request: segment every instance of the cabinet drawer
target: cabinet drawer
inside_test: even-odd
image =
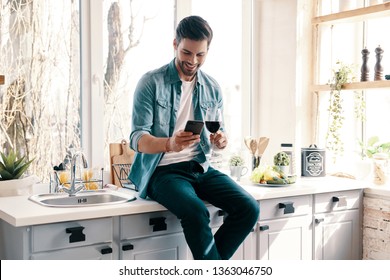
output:
[[[31,258],[33,260],[109,260],[113,259],[112,244],[110,243],[106,243],[102,244],[86,246],[77,248],[73,248],[57,250],[48,252],[39,252],[32,255]]]
[[[86,220],[67,222],[42,225],[33,226],[31,230],[32,248],[32,252],[36,252],[53,250],[83,246],[99,243],[108,242],[112,242],[113,230],[112,218],[104,218],[102,219]]]
[[[312,205],[311,196],[307,195],[304,196],[288,197],[264,200],[260,200],[260,220],[289,217],[294,216],[306,215],[311,214],[312,209]]]
[[[142,237],[147,236],[152,236],[182,231],[181,225],[179,220],[173,214],[168,211],[164,211],[160,212],[156,212],[140,214],[124,216],[120,218],[120,239],[130,239]]]
[[[120,246],[120,260],[173,260],[186,259],[188,254],[189,249],[188,249],[185,238],[183,233],[175,233],[171,234],[136,239],[128,240],[122,240]]]
[[[359,208],[361,201],[362,194],[362,190],[354,190],[350,191],[332,192],[328,193],[316,194],[314,196],[314,213],[322,213],[350,209],[355,209]]]

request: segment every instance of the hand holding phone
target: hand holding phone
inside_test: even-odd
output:
[[[200,134],[203,128],[204,124],[204,122],[202,121],[192,120],[188,120],[185,127],[184,131],[188,131],[193,133],[194,134]]]

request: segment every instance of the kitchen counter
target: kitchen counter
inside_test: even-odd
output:
[[[142,199],[136,194],[137,198],[135,201],[114,205],[82,207],[66,208],[45,207],[29,200],[27,196],[0,197],[0,218],[13,226],[17,227],[60,222],[66,221],[90,219],[114,216],[128,215],[166,210],[164,207],[154,201]],[[246,178],[242,178],[241,184],[255,199],[260,201],[266,199],[330,192],[351,190],[356,189],[363,189],[371,186],[371,184],[365,181],[360,181],[343,178],[333,177],[327,177],[315,178],[305,177],[299,178],[295,184],[289,186],[275,187],[266,187],[253,184]],[[44,191],[37,190],[33,193],[43,193]],[[132,191],[123,189],[120,191],[134,192]]]
[[[372,184],[372,185],[365,189],[365,195],[368,195],[374,197],[381,197],[379,198],[390,200],[390,184],[382,185],[376,185]]]

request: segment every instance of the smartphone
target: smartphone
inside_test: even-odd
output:
[[[200,134],[203,128],[204,124],[204,122],[203,121],[193,120],[188,120],[185,127],[184,131],[189,131],[193,133],[194,134]]]

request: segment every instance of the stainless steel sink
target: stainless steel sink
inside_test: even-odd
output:
[[[83,207],[90,206],[109,205],[113,205],[132,201],[136,199],[135,195],[115,191],[109,190],[97,190],[95,191],[81,191],[72,196],[65,193],[40,194],[34,195],[29,197],[29,201],[30,200],[44,206],[53,207]]]

